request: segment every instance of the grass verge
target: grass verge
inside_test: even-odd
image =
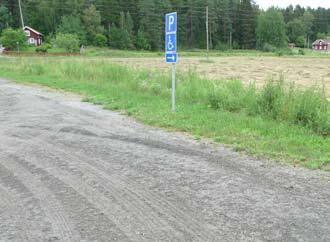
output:
[[[86,97],[85,100],[102,105],[106,108],[114,110],[125,110],[130,115],[147,124],[188,132],[197,137],[206,137],[218,142],[230,145],[239,151],[245,151],[257,157],[266,157],[297,165],[302,165],[314,169],[329,169],[330,161],[330,138],[326,135],[320,135],[311,127],[293,123],[289,120],[275,119],[263,113],[253,113],[253,115],[246,111],[245,104],[235,99],[229,103],[224,103],[219,99],[214,99],[214,90],[219,91],[219,85],[215,85],[213,81],[201,80],[192,73],[188,75],[179,75],[178,94],[178,112],[173,114],[170,110],[170,73],[166,75],[160,73],[145,71],[136,72],[125,67],[110,64],[102,61],[74,60],[70,63],[59,60],[55,63],[46,59],[34,59],[32,63],[29,58],[0,59],[0,76],[24,83],[35,83],[80,94]],[[230,90],[216,95],[232,95],[225,98],[232,98],[236,96],[235,92],[230,94]],[[265,96],[269,101],[269,93],[260,92],[259,98]],[[256,96],[256,101],[264,105]],[[265,111],[269,111],[267,102]],[[232,102],[236,105],[233,110]],[[276,85],[274,90],[278,92]],[[328,112],[328,105],[325,110]],[[231,83],[225,87],[230,87]]]

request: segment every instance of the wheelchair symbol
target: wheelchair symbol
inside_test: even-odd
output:
[[[170,35],[168,38],[168,48],[166,48],[170,51],[172,51],[174,48],[175,47],[172,41],[172,39]]]
[[[176,35],[174,34],[169,34],[171,35],[167,35],[166,50],[167,51],[172,51],[170,52],[176,51]]]

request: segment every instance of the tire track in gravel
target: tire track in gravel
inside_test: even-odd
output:
[[[75,241],[81,241],[81,239],[75,228],[68,217],[65,213],[62,208],[62,204],[58,202],[52,193],[47,189],[37,175],[28,171],[23,167],[17,164],[16,157],[10,157],[3,160],[2,163],[9,170],[15,174],[20,180],[24,186],[28,188],[38,200],[45,213],[46,217],[50,219],[54,233],[53,239],[58,240],[70,242]]]
[[[16,201],[16,199],[12,196],[14,196],[13,192],[9,192],[0,182],[0,222],[1,220],[0,227],[0,241],[4,241],[4,237],[7,240],[14,238],[17,233],[15,228],[20,228],[22,232],[17,235],[16,240],[21,241],[28,241],[28,236],[26,232],[28,228],[27,224],[23,222],[25,215],[25,211],[21,207]]]
[[[87,161],[91,165],[85,172],[95,171],[94,180],[98,178],[99,182],[93,185],[99,188],[99,184],[111,182],[112,187],[118,187],[116,197],[121,197],[121,202],[125,202],[134,201],[134,203],[129,205],[130,211],[128,211],[132,214],[139,212],[136,217],[140,217],[144,223],[150,219],[150,216],[153,216],[153,220],[163,224],[154,225],[151,231],[154,231],[154,238],[158,237],[162,233],[165,227],[168,228],[164,231],[168,232],[171,231],[171,234],[167,233],[166,237],[159,238],[163,241],[171,241],[170,237],[176,238],[180,235],[176,234],[179,230],[190,238],[184,238],[190,241],[192,237],[207,239],[212,242],[215,238],[200,228],[204,226],[198,221],[191,217],[187,217],[184,212],[185,208],[179,208],[168,203],[165,198],[156,197],[156,198],[145,190],[140,190],[135,186],[131,186],[126,183],[120,182],[121,178],[114,174],[110,175],[116,179],[109,179],[109,175],[99,171],[104,171],[107,167],[98,165],[98,169],[95,169],[94,165],[101,163],[106,164],[102,160],[98,160],[91,163]],[[76,157],[67,153],[62,155],[72,162],[72,161],[76,160],[75,167],[79,167],[81,159],[86,157]],[[48,151],[51,150],[58,154],[65,150],[63,146],[62,150],[55,147],[61,145],[58,143],[51,147],[48,147]],[[74,133],[88,136],[97,136],[88,131],[83,131],[78,129],[74,131]],[[42,140],[35,140],[38,139],[42,139],[44,136],[38,136],[30,140],[32,145],[42,143]],[[161,220],[159,218],[160,215],[168,221],[176,224],[170,227]],[[64,130],[64,132],[68,132],[69,128],[61,128],[60,132]],[[127,191],[124,198],[121,194],[123,190]],[[149,219],[145,218],[145,214],[148,214]],[[81,177],[84,174],[78,172]],[[169,210],[164,211],[164,207]],[[100,181],[100,177],[104,179]],[[137,205],[140,209],[136,209]],[[176,214],[172,214],[174,210]],[[158,232],[160,227],[162,230]],[[190,234],[186,234],[188,230]],[[157,231],[157,236],[156,236],[155,231]],[[143,196],[139,195],[141,192]],[[149,210],[152,209],[153,213]]]
[[[114,174],[109,175],[103,171],[109,170],[103,161],[92,158],[86,161],[84,157],[64,152],[62,151],[66,150],[57,143],[56,146],[51,146],[47,143],[43,142],[43,151],[38,150],[38,146],[34,147],[34,160],[29,153],[29,162],[33,160],[38,167],[42,166],[41,170],[51,166],[50,171],[61,180],[68,184],[89,199],[98,198],[97,200],[94,199],[93,203],[99,204],[99,208],[108,211],[113,205],[109,199],[109,193],[105,193],[104,190],[110,190],[111,197],[114,198],[124,205],[127,212],[134,216],[138,221],[133,224],[137,229],[149,221],[153,221],[147,225],[151,226],[140,230],[145,235],[149,234],[142,231],[152,231],[152,237],[147,239],[151,240],[170,241],[174,241],[180,238],[185,241],[214,241],[215,237],[208,234],[206,229],[202,229],[203,224],[191,217],[187,217],[185,213],[185,208],[176,207],[166,201],[164,198],[156,197],[142,188],[135,185],[133,186],[127,183],[121,181],[121,177]],[[41,143],[38,137],[33,140],[30,145]],[[97,192],[87,188],[85,182],[90,181],[88,185],[99,191]],[[39,151],[41,156],[45,157],[42,164],[38,161],[41,157],[38,157]],[[111,185],[104,189],[100,188],[102,183]],[[64,171],[70,171],[71,176],[63,175]],[[72,174],[81,178],[78,180],[73,179]],[[101,204],[102,196],[108,197]],[[54,165],[58,166],[62,171],[55,169]],[[60,160],[53,157],[61,157]],[[82,159],[87,163],[81,163]],[[69,160],[70,164],[65,161]],[[126,216],[124,212],[122,216]],[[116,218],[113,214],[112,218]]]
[[[61,204],[62,208],[71,219],[75,221],[76,227],[82,238],[76,241],[98,241],[102,242],[113,241],[130,241],[123,232],[119,230],[115,224],[101,211],[88,201],[85,197],[81,195],[72,187],[68,185],[58,178],[49,173],[45,170],[15,155],[10,155],[11,162],[15,162],[31,173],[38,176],[43,185],[47,187]],[[58,221],[54,220],[52,224],[56,226],[60,225],[62,221]],[[21,169],[18,166],[17,169]]]
[[[47,218],[42,206],[39,201],[34,195],[20,180],[16,175],[0,163],[0,180],[1,184],[17,197],[16,202],[17,203],[21,204],[22,207],[24,207],[24,211],[23,215],[26,223],[32,223],[28,226],[28,230],[26,230],[22,233],[26,233],[27,237],[27,241],[43,242],[47,241],[51,241],[55,239],[51,222],[47,220]],[[13,234],[8,240],[16,239]],[[17,234],[19,232],[16,230]],[[21,237],[21,235],[18,236]]]
[[[129,197],[129,195],[125,194],[122,187],[115,189],[118,185],[114,185],[107,189],[102,190],[98,184],[107,183],[107,180],[100,180],[99,173],[86,174],[95,169],[92,167],[83,169],[81,172],[75,164],[81,164],[80,160],[69,164],[65,161],[73,158],[61,153],[61,149],[54,149],[55,153],[42,154],[43,158],[42,164],[37,161],[41,158],[35,157],[29,153],[29,163],[25,159],[24,163],[21,158],[13,154],[10,155],[16,160],[20,159],[26,167],[29,167],[40,172],[41,168],[38,166],[42,165],[46,171],[46,169],[53,173],[56,177],[68,184],[85,197],[89,199],[92,203],[97,205],[100,210],[107,212],[108,216],[119,224],[123,229],[128,226],[133,228],[126,228],[127,235],[133,239],[136,239],[137,234],[131,232],[137,230],[141,231],[140,235],[143,236],[151,232],[153,237],[149,238],[149,241],[163,234],[162,241],[170,241],[171,234],[165,234],[159,229],[163,229],[164,224],[151,224],[147,222],[151,219],[146,218],[147,211],[145,210],[137,209],[136,203],[132,202],[133,198]],[[138,220],[137,222],[127,221],[127,214],[135,215]],[[117,216],[119,215],[125,220],[121,222],[118,222]],[[150,226],[143,228],[140,226],[146,223]],[[121,205],[114,204],[112,200],[118,201]],[[58,155],[63,155],[63,159],[58,159]],[[112,195],[108,198],[104,198],[103,195]],[[24,154],[24,148],[21,149],[21,154]],[[100,192],[93,190],[94,188],[102,191]],[[139,240],[143,241],[145,237],[141,237]],[[36,153],[38,153],[38,147],[36,147]],[[73,176],[79,177],[76,180]],[[38,164],[36,169],[34,164]],[[125,205],[125,209],[122,209],[123,205]],[[153,219],[157,221],[157,216]],[[175,230],[171,231],[175,234]],[[113,208],[117,206],[117,209]],[[113,210],[116,210],[115,214]]]
[[[163,223],[159,226],[166,226],[169,231],[172,231],[174,238],[178,238],[176,234],[175,234],[177,230],[181,231],[187,238],[183,238],[188,241],[199,239],[209,241],[214,241],[216,237],[210,235],[201,220],[197,220],[193,217],[187,216],[187,207],[182,207],[177,204],[175,206],[169,202],[163,196],[156,196],[152,193],[148,191],[132,180],[124,181],[122,177],[113,172],[110,172],[112,168],[109,164],[102,159],[94,157],[86,160],[83,154],[79,155],[77,149],[73,156],[69,153],[62,154],[65,156],[71,161],[75,161],[75,167],[80,167],[79,161],[85,160],[88,169],[85,168],[85,174],[88,171],[94,171],[95,173],[94,179],[99,179],[98,184],[111,183],[113,187],[118,187],[118,191],[124,191],[127,197],[123,199],[134,201],[132,208],[136,208],[143,209],[148,216],[153,216],[158,223]],[[64,151],[65,143],[61,144],[50,141],[55,147],[53,148],[59,152]],[[173,225],[164,224],[163,219]],[[196,215],[197,211],[194,211],[194,215]],[[134,213],[133,209],[130,213]],[[100,177],[104,180],[99,180]],[[86,131],[87,134],[90,131]],[[167,236],[171,236],[169,233]]]
[[[140,241],[160,237],[155,233],[160,232],[156,224],[148,223],[150,221],[145,216],[145,211],[133,206],[133,204],[130,199],[122,195],[123,191],[121,191],[112,186],[104,191],[102,191],[99,184],[106,182],[91,171],[87,174],[85,169],[82,170],[78,167],[73,168],[74,163],[69,164],[62,160],[53,159],[49,161],[45,158],[44,164],[40,164],[35,157],[29,160],[29,162],[24,161],[25,165],[31,169],[36,170],[39,174],[42,169],[44,173],[48,171],[52,172],[53,176],[62,181],[69,186],[95,206],[107,216],[124,232],[127,237],[136,240],[138,236]],[[54,154],[47,153],[47,157],[54,158]],[[152,237],[144,238],[150,232],[152,233]],[[132,221],[132,216],[139,219],[137,221]],[[62,156],[66,159],[73,159],[69,156]],[[141,226],[146,223],[147,223],[147,227]],[[128,212],[131,216],[127,216]],[[134,231],[138,231],[135,234]],[[61,155],[61,153],[56,153]]]

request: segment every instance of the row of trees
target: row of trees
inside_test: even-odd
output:
[[[315,9],[289,6],[285,9],[276,9],[272,8],[266,11],[260,10],[253,0],[91,0],[22,0],[23,12],[25,23],[41,32],[46,36],[52,38],[58,33],[78,35],[80,43],[94,45],[109,45],[115,48],[126,49],[146,49],[157,50],[163,48],[164,32],[164,16],[166,12],[177,11],[179,15],[179,43],[182,48],[205,48],[206,35],[205,26],[206,20],[205,7],[209,6],[209,23],[210,47],[219,49],[231,47],[245,49],[260,48],[267,43],[279,47],[284,46],[288,42],[295,42],[298,46],[305,45],[310,40],[325,36],[330,32],[330,9],[319,8]],[[18,0],[0,0],[0,32],[4,29],[10,27],[16,28],[20,27]]]

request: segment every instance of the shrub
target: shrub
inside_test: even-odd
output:
[[[305,55],[305,51],[303,49],[299,49],[298,54],[301,55]]]
[[[225,51],[230,49],[230,48],[229,44],[221,42],[218,42],[215,47],[216,50]]]
[[[232,48],[235,49],[240,49],[240,45],[237,43],[239,42],[233,41]]]
[[[97,34],[95,38],[96,46],[101,47],[103,47],[107,46],[107,37],[105,35],[101,34]]]
[[[50,48],[51,50],[52,46],[49,44],[44,44],[36,48],[36,52],[39,53],[47,53]]]
[[[276,51],[276,47],[273,46],[273,45],[266,43],[265,43],[262,48],[262,51],[267,52],[275,52]]]
[[[11,50],[16,50],[18,47],[22,49],[23,48],[27,47],[27,39],[25,33],[21,30],[16,30],[9,28],[3,31],[1,36],[0,41],[5,48]]]
[[[139,29],[137,34],[136,41],[136,48],[139,50],[150,50],[150,44],[149,44],[147,39],[146,38],[142,29]]]
[[[56,38],[55,42],[58,47],[63,48],[68,52],[71,53],[78,52],[79,50],[79,39],[77,35],[69,34],[58,33],[56,36]]]
[[[292,49],[286,48],[280,48],[282,49],[277,49],[276,51],[276,55],[279,56],[290,55],[294,55],[294,53]]]
[[[296,39],[295,43],[297,47],[303,48],[305,44],[305,40],[304,36],[300,36]]]

